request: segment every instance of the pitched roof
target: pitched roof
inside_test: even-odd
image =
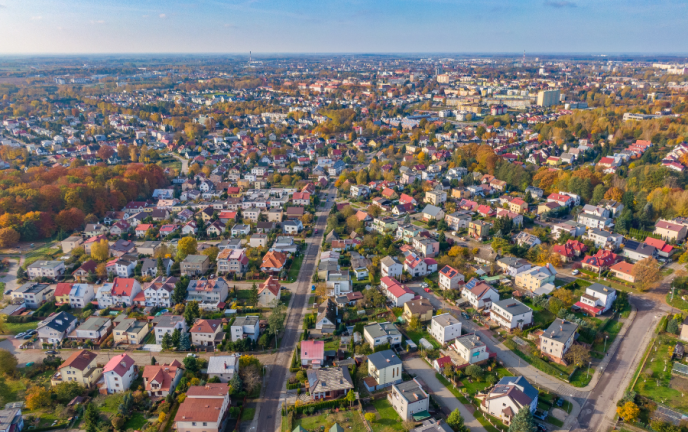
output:
[[[175,417],[175,422],[218,422],[220,419],[221,410],[224,403],[224,399],[216,398],[197,398],[187,397],[180,406]],[[224,387],[228,388],[227,384],[223,384]]]
[[[261,267],[268,268],[282,268],[286,262],[287,258],[287,255],[281,252],[269,251],[264,257],[262,262]]]
[[[133,291],[134,285],[138,282],[132,278],[115,278],[113,282],[112,290],[111,292],[113,296],[131,296]]]
[[[108,361],[103,370],[104,373],[112,371],[113,372],[120,376],[124,376],[129,369],[135,364],[134,360],[126,354],[120,354],[115,356]]]
[[[72,288],[73,284],[71,283],[58,283],[55,290],[54,295],[56,297],[68,296]]]
[[[222,320],[210,320],[200,319],[195,322],[190,331],[192,333],[215,333],[218,328],[222,328]]]
[[[312,341],[308,340],[301,342],[301,358],[308,360],[324,360],[324,341]]]
[[[67,367],[72,367],[79,370],[83,370],[98,356],[93,352],[85,350],[78,351],[73,352],[67,360],[59,366],[58,370]]]
[[[269,291],[275,296],[279,296],[281,285],[279,281],[271,276],[269,276],[267,280],[259,285],[258,294],[260,294],[267,289]]]

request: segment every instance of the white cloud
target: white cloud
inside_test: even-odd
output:
[[[93,24],[103,24],[106,22],[103,20],[91,20],[90,23]]]
[[[31,19],[32,20],[36,21],[41,20],[44,18],[41,16],[32,16]]]
[[[161,19],[165,19],[167,18],[166,14],[162,13],[164,14],[160,14],[159,17]]]

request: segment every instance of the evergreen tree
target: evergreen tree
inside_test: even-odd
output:
[[[536,432],[536,429],[532,415],[528,406],[523,408],[515,415],[509,428],[509,432]]]
[[[188,333],[186,332],[182,332],[180,339],[179,348],[179,350],[183,351],[187,351],[190,350],[191,344]]]
[[[172,346],[178,350],[179,346],[181,338],[181,331],[179,328],[175,328],[172,334],[171,341]]]
[[[96,406],[92,403],[87,405],[84,414],[84,420],[85,428],[87,432],[94,432],[98,430],[98,424],[100,416],[99,412]]]
[[[238,373],[234,373],[231,380],[229,381],[229,385],[231,389],[232,394],[235,394],[241,391],[242,385],[242,383]]]
[[[188,328],[191,328],[195,320],[195,319],[200,317],[200,310],[198,304],[195,300],[191,302],[187,303],[184,312],[184,317]]]
[[[258,292],[256,283],[254,282],[250,291],[248,300],[249,304],[253,306],[257,305],[258,301]]]
[[[187,287],[189,283],[188,277],[184,276],[176,283],[172,296],[172,300],[175,304],[182,303],[185,301],[187,293]]]
[[[162,349],[170,349],[172,345],[172,339],[169,333],[165,333],[162,339],[162,344],[161,342]]]
[[[451,427],[454,432],[468,432],[471,430],[464,424],[464,420],[457,407],[457,409],[451,412],[447,419],[447,424]]]
[[[153,365],[153,366],[157,364],[157,361],[155,357],[151,357],[151,365]]]

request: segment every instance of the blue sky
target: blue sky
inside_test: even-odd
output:
[[[434,52],[503,52],[555,53],[578,52],[607,53],[688,53],[688,0],[489,0],[479,1],[457,0],[251,0],[247,1],[201,0],[0,0],[0,53],[248,53],[318,53],[357,52],[373,53]]]

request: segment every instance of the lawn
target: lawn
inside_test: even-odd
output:
[[[673,361],[667,361],[670,357],[673,350],[676,340],[668,338],[664,341],[659,341],[655,342],[656,351],[654,351],[648,356],[648,360],[637,381],[633,390],[639,394],[658,402],[662,402],[666,405],[670,407],[685,411],[688,410],[688,398],[683,397],[681,391],[671,387],[672,378],[671,371],[673,365]],[[673,378],[676,380],[686,381],[685,379]]]
[[[535,326],[542,326],[539,328],[546,329],[553,322],[556,317],[553,313],[546,309],[542,309],[533,313],[533,320]]]
[[[33,250],[26,255],[24,263],[22,266],[25,269],[30,265],[39,260],[44,259],[51,260],[55,258],[57,254],[61,252],[61,249],[56,247],[50,247],[52,243],[47,243]]]
[[[564,380],[568,379],[568,377],[573,371],[573,366],[567,368],[561,365],[554,363],[549,363],[538,357],[535,357],[521,351],[516,343],[511,340],[504,341],[504,344],[506,346],[522,359],[536,368],[554,377]],[[572,385],[580,387],[586,384],[575,383],[571,382]],[[529,341],[527,344],[533,346]]]
[[[564,422],[550,415],[546,418],[545,422],[553,425],[558,427],[562,427],[564,424]]]
[[[468,400],[463,396],[461,392],[457,389],[443,376],[439,373],[434,374],[438,380],[462,403],[465,405],[469,404]]]
[[[491,385],[485,381],[479,381],[470,382],[467,377],[461,380],[461,382],[463,385],[462,389],[466,391],[470,395],[474,395],[479,392],[480,392]],[[503,368],[499,368],[492,372],[485,372],[488,374],[496,373],[499,379],[505,376],[514,376],[507,369]]]
[[[148,422],[142,413],[136,413],[133,414],[131,418],[124,424],[123,430],[143,430],[144,427]]]
[[[598,343],[593,345],[592,350],[603,353],[610,348],[611,345],[614,341],[624,324],[615,319],[614,320],[610,320],[605,324],[604,328],[601,328],[600,331],[608,332],[609,336],[606,342],[606,350],[605,349],[605,342]]]
[[[251,289],[246,289],[240,290],[238,289],[235,291],[237,299],[241,299],[248,300],[250,296]]]
[[[288,272],[288,282],[294,282],[298,278],[299,272],[301,268],[304,257],[304,253],[294,259]]]
[[[244,408],[244,409],[241,416],[241,421],[252,421],[255,416],[256,409],[254,408]]]
[[[322,414],[314,416],[309,416],[295,419],[292,426],[295,428],[299,426],[309,431],[320,431],[321,426],[327,424],[336,422],[347,431],[354,432],[368,432],[359,414],[355,411],[343,411],[338,413]]]
[[[18,323],[5,323],[6,328],[9,333],[14,335],[31,330],[36,329],[39,322],[35,321],[36,322]]]
[[[115,414],[117,411],[119,406],[122,402],[124,394],[122,393],[117,393],[105,396],[101,400],[99,395],[96,399],[95,403],[99,406],[100,411]]]
[[[420,330],[412,330],[408,328],[403,328],[406,334],[414,343],[418,344],[420,339],[424,338],[430,342],[437,349],[441,348],[441,345],[426,331]]]
[[[339,348],[340,344],[340,343],[339,339],[335,339],[330,341],[325,342],[324,349],[325,350],[336,350]]]
[[[394,430],[404,430],[401,419],[389,402],[385,399],[380,399],[373,402],[373,405],[380,416],[371,426],[375,432],[384,430],[387,428],[391,428]]]
[[[682,290],[675,290],[674,295],[672,301],[672,294],[670,291],[666,296],[666,302],[672,306],[676,308],[684,311],[688,311],[688,301],[683,300],[682,298],[684,295],[678,293],[686,292]],[[688,296],[685,297],[688,298]]]

